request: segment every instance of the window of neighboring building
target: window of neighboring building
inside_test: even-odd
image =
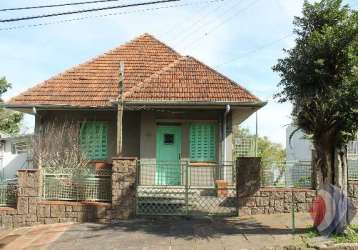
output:
[[[106,160],[108,155],[107,148],[107,141],[108,125],[106,122],[90,121],[91,122],[86,122],[81,125],[80,136],[80,142],[81,148],[86,154],[89,160]]]
[[[28,153],[29,147],[28,142],[20,141],[16,142],[11,143],[11,153],[14,154],[19,154]]]
[[[216,161],[216,123],[192,123],[190,126],[189,136],[190,134],[190,160],[196,162],[211,162]]]

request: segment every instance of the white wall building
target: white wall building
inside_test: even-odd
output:
[[[12,179],[16,177],[17,170],[21,169],[32,168],[31,155],[31,135],[10,136],[4,133],[0,133],[0,180]]]
[[[309,139],[306,138],[304,133],[300,130],[295,132],[290,141],[290,135],[295,131],[296,127],[292,125],[289,125],[286,129],[286,153],[287,161],[311,161],[312,155],[312,151],[313,147],[312,144]]]

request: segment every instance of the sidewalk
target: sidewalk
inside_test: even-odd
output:
[[[169,250],[180,249],[203,249],[207,250],[214,249],[261,249],[265,247],[280,247],[284,246],[302,244],[300,236],[311,223],[309,214],[296,214],[296,235],[291,235],[291,214],[271,215],[260,215],[247,217],[222,219],[187,219],[170,217],[152,220],[140,219],[119,222],[115,224],[96,224],[92,223],[76,224],[63,224],[45,225],[28,228],[17,229],[6,233],[0,237],[0,244],[7,249],[99,249],[142,249],[150,250],[165,249]]]

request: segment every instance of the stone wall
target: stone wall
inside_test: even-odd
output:
[[[290,188],[261,188],[261,177],[260,173],[261,169],[260,158],[252,157],[244,157],[242,158],[238,158],[237,163],[237,196],[239,209],[239,215],[269,214],[278,213],[289,213],[292,209],[292,204],[294,204],[295,211],[304,212],[308,211],[311,205],[312,201],[316,194],[316,191],[312,189]]]
[[[353,203],[356,208],[358,207],[358,180],[348,180],[348,197],[350,197]]]
[[[306,189],[274,188],[261,188],[249,196],[239,198],[238,205],[239,203],[239,215],[269,214],[280,213],[287,213],[291,212],[293,203],[296,212],[307,212],[312,204],[312,201],[316,194],[316,190]]]
[[[118,157],[113,159],[112,179],[112,203],[92,202],[49,201],[42,200],[40,192],[41,181],[40,171],[36,170],[18,170],[18,194],[16,207],[0,207],[0,226],[8,228],[34,225],[37,224],[46,224],[62,222],[95,222],[106,223],[116,219],[127,219],[135,214],[136,167],[136,158],[120,158]]]
[[[39,190],[40,186],[40,172],[36,170],[18,170],[18,191],[17,204],[15,208],[5,207],[0,208],[0,223],[2,227],[7,228],[36,225],[34,224],[47,224],[61,222],[87,222],[91,221],[96,222],[109,222],[111,218],[111,203],[85,202],[50,201],[41,201]]]

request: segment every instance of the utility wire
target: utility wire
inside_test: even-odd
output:
[[[123,8],[132,7],[136,7],[148,5],[152,5],[164,3],[182,1],[180,0],[162,0],[158,1],[146,2],[131,4],[121,5],[105,7],[98,8],[86,9],[73,11],[54,13],[35,16],[31,16],[16,18],[4,19],[0,19],[0,23],[14,22],[27,20],[51,17],[66,15],[69,15],[83,13],[106,10]]]
[[[181,21],[176,23],[168,29],[162,32],[165,36],[171,37],[173,35],[177,36],[178,34],[182,34],[188,28],[186,27],[191,27],[195,24],[191,24],[189,23],[185,24],[187,22],[182,22],[184,21],[182,19]],[[207,8],[202,8],[197,12],[196,13],[194,17],[198,16],[198,15],[203,13],[207,11],[207,9],[211,10],[209,5]],[[226,0],[224,0],[217,0],[217,2],[222,2]],[[202,15],[198,18],[201,19],[203,18],[203,15]],[[185,20],[187,20],[186,18]],[[184,23],[184,25],[182,24]]]
[[[200,37],[197,39],[195,39],[193,43],[190,42],[184,45],[183,48],[186,49],[189,45],[189,48],[193,48],[201,41],[199,40],[206,37],[210,34],[215,30],[222,26],[223,25],[228,22],[235,17],[240,13],[247,10],[260,1],[261,0],[254,0],[244,7],[239,9],[219,23],[218,24],[207,31]]]
[[[96,0],[94,1],[87,1],[71,3],[56,4],[50,5],[31,6],[21,7],[14,8],[10,8],[0,9],[0,12],[9,11],[25,10],[34,9],[48,8],[57,7],[71,6],[78,5],[91,4],[98,3],[111,2],[124,1],[122,0]]]
[[[224,6],[222,5],[218,6],[215,8],[206,13],[196,20],[191,26],[186,33],[181,36],[177,36],[174,41],[175,45],[180,45],[193,35],[197,34],[197,32],[199,32],[201,28],[206,26],[210,24],[211,20],[210,15],[214,12],[213,14],[217,14],[220,16],[225,16],[226,12],[237,5],[238,4],[240,4],[240,1],[235,1],[234,5],[228,7],[230,8],[226,9],[223,9],[225,10],[220,12],[222,13],[218,13],[219,9]]]
[[[152,8],[140,9],[129,11],[116,12],[98,15],[88,16],[84,16],[76,18],[60,20],[42,23],[29,24],[25,25],[20,25],[1,28],[0,27],[0,31],[11,30],[21,29],[25,28],[29,28],[45,26],[57,24],[61,24],[66,23],[83,20],[95,18],[99,18],[111,16],[122,15],[134,13],[138,13],[142,12],[153,11],[163,9],[167,9],[172,8],[189,6],[206,4],[206,3],[210,4],[222,0],[207,0],[203,1],[199,1],[191,3],[176,4],[157,7]]]
[[[220,64],[214,66],[217,68],[222,66],[236,61],[244,57],[257,52],[275,44],[283,40],[284,40],[289,37],[293,36],[295,34],[289,33],[291,34],[286,34],[286,35],[280,38],[267,43],[263,45],[248,51],[238,56]]]

